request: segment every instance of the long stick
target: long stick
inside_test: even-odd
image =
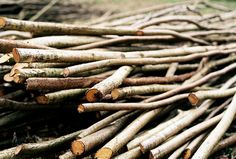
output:
[[[136,65],[155,64],[159,64],[177,62],[184,62],[189,61],[200,58],[205,57],[222,54],[228,54],[236,52],[236,49],[231,49],[233,50],[221,50],[211,51],[204,53],[199,54],[199,53],[189,55],[185,56],[176,57],[156,58],[142,58],[122,59],[115,59],[103,60],[89,63],[71,66],[64,69],[64,76],[66,77],[73,74],[80,72],[87,71],[93,69],[109,66],[124,65]]]
[[[13,29],[21,31],[27,31],[31,32],[35,34],[39,34],[43,35],[47,34],[54,35],[60,35],[64,34],[71,35],[120,35],[171,35],[180,38],[203,44],[209,44],[206,41],[188,36],[171,30],[148,30],[130,29],[102,28],[94,27],[80,26],[65,24],[56,23],[42,22],[33,22],[21,20],[12,19],[4,17],[0,17],[0,28],[5,29]]]
[[[102,60],[106,59],[119,58],[124,58],[127,56],[126,55],[120,52],[104,52],[106,53],[99,51],[79,51],[59,50],[50,50],[30,49],[26,49],[17,48],[13,49],[13,56],[15,61],[18,62],[66,62],[70,63],[77,62],[86,62]],[[135,56],[138,57],[140,56]]]
[[[189,96],[188,95],[186,92],[185,94],[181,94],[173,96],[169,98],[157,101],[158,102],[144,103],[84,103],[79,105],[77,110],[81,113],[84,112],[109,110],[145,110],[154,109],[166,106],[173,103],[183,99],[185,99]]]
[[[81,88],[92,86],[100,82],[106,78],[102,77],[78,77],[58,78],[48,78],[35,77],[31,78],[26,79],[26,89],[29,90],[36,90],[40,89],[45,90],[60,90],[64,89]],[[129,85],[131,86],[136,85],[157,84],[162,84],[177,82],[181,82],[191,77],[194,73],[194,72],[184,74],[171,76],[172,77],[157,77],[153,76],[149,77],[137,77],[139,78],[133,77],[129,78],[125,78],[122,83],[124,85]]]
[[[153,84],[151,85],[135,86],[130,87],[126,87],[114,89],[111,93],[113,99],[117,99],[122,98],[126,96],[138,95],[156,93],[165,92],[174,89],[178,87],[178,85],[163,85],[157,84]]]

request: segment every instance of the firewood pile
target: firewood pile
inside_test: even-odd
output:
[[[145,158],[156,159],[163,158],[206,159],[217,152],[236,143],[236,136],[234,122],[236,111],[236,53],[236,11],[207,1],[191,1],[168,4],[160,4],[132,11],[102,16],[83,25],[48,22],[40,22],[36,20],[21,20],[5,16],[0,18],[0,64],[1,77],[0,120],[0,159],[45,158],[51,158],[70,159],[74,158],[119,159],[128,159]]]

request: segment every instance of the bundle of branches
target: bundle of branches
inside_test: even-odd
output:
[[[236,55],[235,31],[236,12],[217,4],[213,4],[206,1],[197,1],[158,5],[130,12],[111,15],[88,22],[85,26],[59,23],[29,21],[0,17],[0,28],[4,31],[0,33],[1,69],[0,125],[1,129],[0,158],[28,158],[44,156],[47,152],[62,159],[84,158],[111,159],[109,158],[122,159],[147,158],[153,159],[166,158],[176,159],[180,157],[198,159],[205,159],[220,150],[236,143],[236,137],[233,125],[236,111],[236,89],[235,85]],[[206,8],[214,9],[214,13],[203,14]]]

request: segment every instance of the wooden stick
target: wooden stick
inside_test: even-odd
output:
[[[62,73],[63,69],[59,68],[50,68],[34,69],[30,69],[24,68],[26,69],[15,69],[15,75],[17,80],[17,76],[18,76],[23,79],[23,81],[27,79],[27,78],[34,77],[63,77]],[[100,77],[100,79],[105,77],[108,75],[96,75],[99,73],[105,73],[103,72],[111,69],[107,67],[105,68],[97,69],[83,72],[75,74],[73,75],[76,76],[88,76],[94,74],[96,74],[92,77]],[[107,74],[110,75],[110,72]]]
[[[102,99],[106,94],[110,93],[113,89],[118,87],[118,86],[122,84],[123,80],[128,76],[133,69],[129,66],[122,66],[111,76],[107,78],[101,82],[97,84],[91,88],[86,92],[86,99],[90,102],[94,102]]]
[[[85,50],[90,49],[103,47],[110,46],[117,44],[124,43],[128,44],[132,43],[143,42],[152,42],[166,40],[170,40],[174,38],[170,36],[162,36],[158,35],[156,36],[124,36],[111,39],[107,39],[103,40],[88,44],[77,46],[69,48],[71,50]]]
[[[32,34],[28,32],[19,31],[9,30],[8,31],[4,31],[0,33],[0,37],[2,38],[6,37],[13,36],[19,37],[23,39],[27,39],[32,38]]]
[[[78,62],[87,62],[100,60],[116,58],[124,58],[127,56],[126,55],[120,52],[105,52],[107,53],[96,51],[79,51],[59,50],[50,50],[30,49],[26,49],[16,48],[14,49],[13,50],[13,57],[16,62],[69,62]]]
[[[217,90],[203,91],[199,91],[194,93],[190,93],[188,97],[189,102],[194,106],[198,105],[203,101],[206,99],[215,99],[227,97],[232,96],[235,94],[236,90],[235,86],[234,88],[232,88],[224,90]]]
[[[62,101],[65,101],[70,99],[74,99],[74,98],[79,96],[84,95],[84,94],[87,90],[86,88],[84,89],[73,89],[65,90],[49,93],[36,97],[36,99],[37,103],[41,104],[58,103]]]
[[[43,22],[33,22],[21,20],[12,19],[4,17],[0,17],[0,28],[5,29],[14,29],[20,31],[28,31],[33,33],[34,34],[39,34],[43,35],[47,34],[54,35],[61,35],[65,34],[70,35],[111,35],[162,35],[170,35],[183,39],[187,39],[191,41],[207,45],[208,43],[206,41],[188,36],[171,30],[148,30],[128,29],[104,28],[81,26],[72,25],[66,24],[55,23]]]
[[[62,77],[62,73],[63,69],[59,68],[43,68],[41,69],[15,69],[14,80],[15,83],[23,83],[27,78],[32,77]]]
[[[81,26],[65,24],[56,23],[42,22],[35,22],[27,21],[12,19],[4,17],[0,17],[0,27],[3,29],[13,29],[17,30],[22,31],[22,30],[31,32],[35,34],[52,35],[60,34],[73,35],[100,35],[112,34],[119,35],[131,34],[136,35],[138,30],[122,29],[102,28],[89,27],[85,26]]]
[[[147,94],[156,93],[165,92],[176,88],[180,86],[178,85],[163,85],[157,84],[153,84],[151,85],[135,86],[119,88],[115,89],[111,92],[112,97],[114,100],[119,99],[120,99],[127,96],[138,95]]]
[[[64,67],[70,65],[69,63],[16,63],[13,67],[10,72],[10,76],[14,76],[15,74],[15,70],[19,69],[28,68],[57,68]]]
[[[56,48],[63,48],[75,46],[87,44],[97,42],[105,39],[105,38],[93,36],[75,36],[63,35],[61,36],[48,36],[40,37],[24,40],[22,41],[24,42],[32,44],[43,45]]]
[[[77,77],[57,78],[42,78],[38,77],[28,78],[26,81],[26,89],[29,90],[36,90],[40,89],[45,90],[60,90],[64,89],[81,88],[92,86],[100,82],[106,78],[102,77],[93,77],[89,76],[91,77]],[[172,77],[144,77],[132,78],[134,77],[129,78],[125,78],[122,84],[123,85],[137,85],[158,84],[162,84],[177,82],[181,82],[192,76],[195,72],[191,72],[185,74],[170,76]]]
[[[227,54],[234,53],[235,51],[235,49],[231,49],[233,50],[225,50],[221,51],[217,50],[215,51],[211,51],[204,53],[199,54],[199,53],[189,55],[185,56],[174,57],[158,58],[143,58],[121,59],[112,59],[104,60],[77,65],[71,66],[64,69],[64,76],[66,77],[73,74],[80,72],[86,71],[97,68],[112,66],[119,65],[136,65],[155,64],[169,63],[176,62],[185,62],[200,58],[205,57],[222,54]]]
[[[53,48],[41,45],[33,44],[28,44],[23,42],[12,40],[4,39],[0,39],[0,52],[3,53],[10,53],[13,49],[14,48],[20,47],[21,48],[28,48],[43,49],[53,49]]]
[[[92,86],[105,79],[105,78],[82,77],[78,77],[60,78],[39,78],[36,77],[32,78],[28,78],[26,81],[26,89],[29,90],[35,90],[39,89],[44,90],[61,90],[66,89],[81,88],[85,88],[91,86]]]
[[[186,94],[182,94],[176,95],[166,99],[161,100],[156,102],[146,103],[84,103],[79,105],[77,110],[78,110],[79,113],[94,111],[115,110],[145,110],[154,109],[166,106],[173,103],[183,99],[186,99],[188,96],[187,92]]]

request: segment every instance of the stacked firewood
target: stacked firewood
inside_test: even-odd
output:
[[[0,124],[1,130],[0,159],[17,158],[31,158],[43,156],[48,153],[61,159],[84,158],[111,159],[124,159],[147,158],[153,159],[164,158],[176,159],[181,158],[205,159],[218,151],[236,143],[236,136],[233,123],[236,112],[236,78],[235,74],[236,66],[236,52],[235,33],[236,12],[221,5],[210,3],[206,1],[196,1],[159,5],[128,12],[106,16],[90,21],[85,26],[59,23],[29,21],[0,17],[0,53],[1,73]],[[205,13],[205,9],[210,9],[215,12]]]

